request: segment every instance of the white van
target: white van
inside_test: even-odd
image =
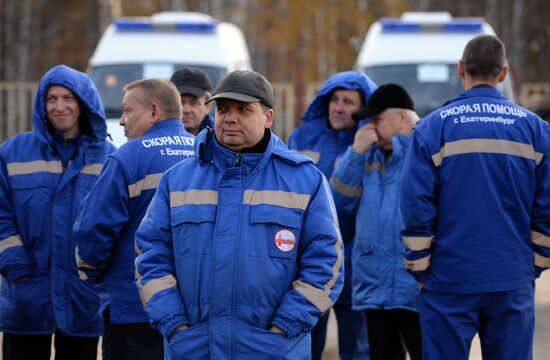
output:
[[[106,111],[108,131],[113,138],[115,145],[119,146],[126,141],[122,128],[118,124],[121,113],[122,89],[124,85],[137,79],[155,77],[170,78],[174,71],[182,67],[191,66],[201,69],[206,72],[215,86],[220,78],[227,73],[234,70],[251,68],[249,53],[243,33],[236,25],[218,21],[206,14],[190,12],[163,12],[146,17],[121,18],[110,24],[103,34],[89,62],[89,72],[100,93]]]
[[[454,18],[447,12],[419,13],[411,12],[402,14],[401,18],[383,18],[370,26],[355,64],[356,69],[364,72],[379,85],[386,83],[397,83],[404,87],[412,97],[418,114],[423,117],[439,107],[446,101],[453,98],[462,91],[462,86],[457,74],[457,65],[465,46],[470,39],[479,34],[495,34],[493,28],[481,18]],[[508,98],[514,102],[514,95],[510,73],[499,89]]]

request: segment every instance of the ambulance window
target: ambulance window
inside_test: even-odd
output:
[[[380,85],[387,83],[395,83],[404,87],[409,93],[413,99],[416,111],[421,117],[425,116],[439,107],[449,100],[457,96],[462,90],[461,83],[456,73],[456,64],[393,64],[395,65],[372,66],[364,69],[365,73],[376,83]]]

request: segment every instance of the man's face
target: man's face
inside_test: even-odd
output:
[[[353,128],[356,126],[356,122],[352,118],[353,113],[359,110],[362,104],[360,95],[358,91],[338,89],[333,92],[329,102],[329,123],[334,130],[348,130]]]
[[[139,88],[133,88],[125,93],[122,103],[122,115],[119,124],[124,127],[125,136],[130,140],[143,136],[154,123],[152,112],[152,107],[147,105],[145,101],[145,97],[143,91]]]
[[[58,131],[66,138],[73,138],[79,131],[78,122],[80,114],[80,109],[78,100],[74,94],[66,88],[62,86],[50,86],[47,91],[46,96],[46,111],[47,117],[53,127]]]
[[[206,101],[205,96],[197,97],[190,94],[181,94],[182,114],[182,121],[186,130],[192,134],[197,135],[199,131],[202,121],[211,108],[211,103],[207,104],[203,103]]]
[[[400,125],[403,120],[403,115],[402,111],[397,110],[393,109],[388,109],[375,116],[371,117],[371,123],[375,125],[375,129],[378,135],[377,146],[384,150],[392,150],[392,139],[394,135],[403,134]]]
[[[238,152],[245,148],[254,146],[263,138],[265,129],[271,127],[273,121],[274,113],[272,109],[265,110],[259,102],[248,103],[229,99],[216,99],[215,128],[216,138],[220,143],[231,150]]]

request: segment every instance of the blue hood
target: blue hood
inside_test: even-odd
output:
[[[35,100],[32,119],[34,128],[41,142],[49,144],[52,138],[47,129],[46,98],[47,89],[51,86],[63,86],[72,92],[80,101],[84,108],[82,110],[81,119],[86,119],[89,123],[93,133],[91,142],[100,142],[105,139],[107,129],[105,119],[104,107],[102,103],[98,92],[90,77],[84,73],[73,69],[65,65],[58,65],[49,70],[40,81]]]
[[[322,86],[308,107],[302,119],[304,123],[314,121],[321,121],[325,124],[328,118],[328,104],[332,93],[335,89],[339,88],[347,90],[352,90],[360,92],[364,101],[376,90],[377,86],[372,80],[363,73],[356,71],[348,71],[344,72],[341,72],[328,79]]]

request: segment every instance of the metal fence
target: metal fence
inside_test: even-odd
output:
[[[38,83],[34,82],[0,82],[0,143],[14,135],[22,132],[29,131],[32,127],[32,113],[33,105]]]
[[[32,129],[32,111],[38,83],[34,82],[0,82],[0,143],[6,140],[12,136]],[[275,95],[275,101],[274,108],[276,116],[273,126],[273,131],[284,140],[286,141],[295,126],[295,116],[294,111],[296,103],[294,88],[291,83],[282,83],[273,83]]]

